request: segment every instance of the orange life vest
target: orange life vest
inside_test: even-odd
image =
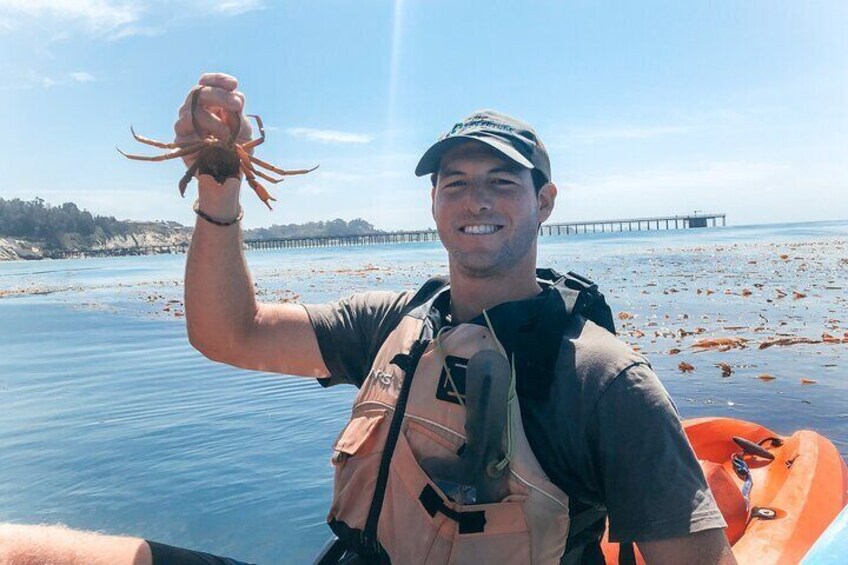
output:
[[[467,428],[462,369],[482,351],[508,362],[491,325],[461,324],[434,336],[425,321],[438,295],[405,315],[383,343],[354,402],[351,419],[334,444],[333,464],[335,468],[334,497],[327,521],[337,536],[356,552],[401,564],[489,563],[532,564],[557,564],[563,555],[569,530],[569,497],[550,481],[533,453],[525,435],[514,387],[514,367],[506,411],[507,423],[497,463],[489,461],[484,476],[470,492],[496,499],[479,501],[456,496],[464,490],[445,491],[452,484],[428,473],[435,462],[457,461],[466,445]]]

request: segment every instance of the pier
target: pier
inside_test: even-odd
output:
[[[253,250],[262,249],[271,249],[348,246],[424,242],[440,240],[435,229],[422,230],[387,232],[341,236],[325,236],[298,238],[288,238],[253,240],[244,240],[244,248]]]
[[[539,229],[540,236],[552,236],[575,235],[594,233],[650,231],[717,227],[726,225],[726,213],[697,213],[695,214],[591,221],[544,224]],[[402,231],[339,236],[325,236],[248,240],[244,240],[244,248],[248,250],[331,247],[426,242],[440,240],[435,229],[422,230]],[[67,258],[186,253],[189,243],[171,245],[143,246],[75,251],[54,252],[51,258]]]
[[[719,220],[722,227],[726,226],[726,213],[697,213],[687,215],[665,216],[574,222],[550,224],[545,224],[540,227],[540,235],[564,235],[611,232],[654,231],[663,230],[717,227]]]

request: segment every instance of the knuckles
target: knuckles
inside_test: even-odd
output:
[[[221,119],[209,110],[215,107],[238,114],[241,124],[237,140],[242,143],[251,140],[253,131],[250,122],[243,114],[246,98],[243,92],[237,90],[238,81],[235,77],[222,73],[204,73],[200,78],[197,85],[190,90],[184,102],[178,111],[178,117],[174,124],[175,141],[179,143],[201,139],[195,129],[192,117],[192,97],[195,91],[200,90],[200,97],[199,104],[204,108],[199,108],[195,115],[203,135],[212,135],[219,138],[227,137],[229,132],[223,123],[217,123]]]

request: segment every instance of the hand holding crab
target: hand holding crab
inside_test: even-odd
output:
[[[176,139],[171,143],[161,142],[138,135],[131,129],[134,138],[141,143],[172,151],[161,155],[151,156],[128,154],[118,149],[120,153],[130,159],[148,161],[161,161],[181,157],[189,167],[179,183],[180,194],[184,196],[188,184],[195,174],[208,174],[214,177],[218,183],[243,174],[258,197],[271,209],[270,201],[275,200],[259,182],[258,177],[275,184],[280,182],[287,176],[304,174],[315,170],[317,166],[310,169],[284,170],[253,156],[253,149],[265,141],[264,127],[261,118],[256,115],[247,115],[256,121],[260,137],[251,140],[251,128],[243,115],[244,95],[236,90],[237,82],[235,78],[224,74],[210,73],[202,76],[197,87],[192,90],[180,111],[180,116],[175,125]],[[268,172],[277,174],[279,178],[273,176]]]

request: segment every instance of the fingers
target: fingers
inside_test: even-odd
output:
[[[231,134],[229,126],[222,120],[220,116],[202,107],[198,107],[194,115],[201,131],[196,133],[195,131],[190,108],[183,112],[174,127],[176,136],[179,138],[200,134],[201,135],[210,134],[220,140],[224,140],[229,139]]]
[[[233,76],[223,73],[204,73],[198,81],[200,85],[220,88],[231,92],[236,90],[238,86],[238,80]]]
[[[229,125],[220,116],[202,108],[198,108],[194,114],[201,129],[201,134],[210,134],[220,140],[230,139],[231,130]],[[180,117],[174,125],[176,143],[182,143],[188,140],[197,140],[198,136],[194,129],[190,110],[186,110]],[[237,137],[238,141],[243,143],[251,139],[252,129],[250,122],[242,117],[240,130]]]
[[[252,127],[242,114],[245,103],[244,93],[236,90],[238,83],[236,78],[223,73],[205,73],[200,77],[199,85],[191,90],[179,111],[179,117],[174,126],[177,142],[196,139],[200,136],[211,135],[221,140],[231,139],[231,130],[227,122],[234,122],[232,114],[239,114],[240,128],[237,138],[241,142],[251,139]],[[194,113],[200,132],[195,132],[195,126],[192,119],[192,103],[195,92],[197,92],[197,103]]]
[[[202,106],[223,108],[228,111],[241,112],[244,106],[244,95],[239,92],[231,92],[217,87],[199,86],[190,91],[181,109],[190,108],[194,92],[199,89],[200,92],[198,101],[198,105]]]

